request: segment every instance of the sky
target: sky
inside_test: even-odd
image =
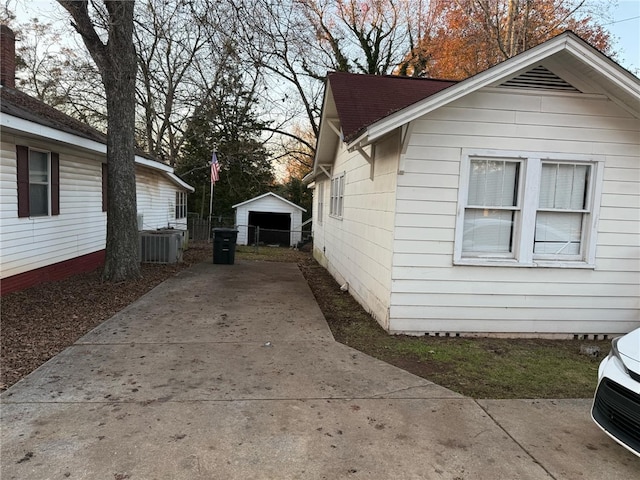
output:
[[[612,10],[612,20],[605,23],[605,28],[614,36],[614,50],[617,54],[616,60],[626,69],[640,76],[640,0],[593,0],[604,4],[617,3]],[[17,13],[19,22],[35,16],[47,21],[53,17],[60,18],[62,9],[52,0],[2,0],[2,3],[7,5]]]
[[[616,39],[614,43],[614,50],[618,53],[617,57],[618,63],[636,75],[640,75],[640,0],[621,0],[613,12],[613,23],[605,26]]]
[[[591,0],[595,3],[610,4],[617,4],[611,11],[613,18],[605,23],[605,28],[614,36],[614,51],[618,54],[616,59],[624,68],[640,76],[640,0]],[[54,0],[1,0],[3,5],[7,5],[16,12],[19,21],[24,21],[35,16],[47,21],[53,17],[61,18],[61,9]]]

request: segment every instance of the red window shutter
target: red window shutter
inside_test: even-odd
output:
[[[17,169],[17,184],[18,206],[18,217],[29,217],[30,212],[29,189],[29,151],[28,147],[20,145],[16,145]]]
[[[107,193],[107,164],[103,163],[101,164],[102,168],[102,211],[105,212],[107,211],[108,200]]]
[[[60,184],[59,161],[59,154],[57,153],[51,152],[51,215],[60,215]]]

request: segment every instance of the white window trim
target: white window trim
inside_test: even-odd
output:
[[[460,178],[454,244],[454,265],[573,268],[595,269],[596,242],[605,164],[605,157],[600,155],[567,154],[563,153],[513,151],[481,149],[462,149]],[[508,258],[493,256],[463,257],[462,250],[465,210],[468,198],[470,167],[471,159],[477,157],[486,158],[521,160],[524,167],[520,180],[519,197],[521,218],[517,219],[519,223],[514,242],[514,258]],[[584,253],[582,260],[558,260],[533,258],[533,248],[531,244],[534,235],[540,185],[541,167],[543,161],[586,163],[592,164],[589,196],[591,207],[589,224],[583,234]]]
[[[182,191],[176,191],[176,202],[174,208],[175,220],[181,220],[187,218],[187,193]],[[178,209],[184,210],[184,216],[177,216]]]
[[[324,199],[325,182],[319,182],[316,191],[318,195],[318,200],[317,217],[316,219],[318,224],[323,224],[324,208],[325,208]]]
[[[346,173],[344,171],[332,177],[330,184],[330,209],[329,216],[338,219],[342,219],[344,210],[344,195],[346,180]],[[336,188],[333,187],[337,184]]]
[[[51,151],[28,147],[28,161],[29,187],[31,191],[31,185],[46,185],[47,189],[46,197],[47,199],[47,213],[33,215],[31,204],[29,208],[29,218],[35,219],[52,216],[52,188],[51,181],[52,183],[51,160]],[[31,182],[31,152],[46,154],[47,158],[46,160],[47,166],[47,182]],[[32,194],[29,191],[29,196]]]

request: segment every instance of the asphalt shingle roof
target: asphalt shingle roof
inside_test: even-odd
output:
[[[25,93],[3,85],[0,89],[0,112],[10,115],[64,132],[101,143],[107,145],[107,135],[85,123],[68,115]],[[150,160],[163,163],[150,154],[136,147],[135,154]]]
[[[385,117],[451,86],[458,82],[452,81],[407,77],[354,74],[342,72],[332,72],[327,75],[336,107],[345,141],[350,141],[356,138],[368,126]]]
[[[54,108],[18,90],[4,86],[0,90],[0,112],[7,114],[61,131],[106,144],[106,135],[101,132],[78,120],[65,114]]]

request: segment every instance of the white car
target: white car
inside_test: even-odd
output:
[[[591,412],[592,419],[601,429],[616,441],[636,455],[640,457],[640,327],[627,334],[612,341],[612,347],[608,356],[601,362],[598,372],[598,383]]]

